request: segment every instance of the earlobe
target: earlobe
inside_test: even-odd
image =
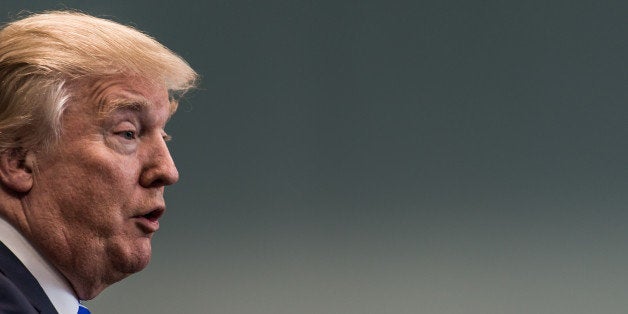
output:
[[[20,148],[15,148],[11,149],[8,149],[1,153],[0,154],[0,180],[5,187],[17,193],[26,193],[30,191],[33,185],[33,169],[35,162],[35,156],[32,151],[25,150]]]

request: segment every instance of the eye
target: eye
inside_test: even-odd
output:
[[[125,139],[130,140],[136,139],[136,133],[133,131],[124,131],[122,132],[121,133],[121,137],[122,135]]]

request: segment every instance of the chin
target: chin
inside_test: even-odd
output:
[[[149,264],[151,257],[151,249],[150,240],[146,239],[142,240],[136,240],[132,241],[118,242],[109,243],[103,254],[90,256],[91,263],[89,263],[90,267],[86,267],[82,269],[80,274],[76,274],[76,269],[66,269],[66,278],[68,278],[79,298],[83,300],[90,300],[95,297],[107,287],[129,276],[142,270]]]
[[[131,274],[136,273],[144,269],[148,266],[149,263],[151,258],[150,254],[146,255],[143,255],[138,257],[134,257],[133,259],[127,261],[126,272],[126,273]]]
[[[127,276],[138,272],[147,267],[151,259],[151,247],[149,239],[142,239],[140,242],[126,247],[117,254],[111,254],[112,262],[117,271],[121,275],[122,279]]]

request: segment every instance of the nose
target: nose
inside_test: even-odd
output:
[[[167,146],[162,136],[156,136],[154,141],[145,144],[147,145],[146,153],[143,157],[145,158],[146,162],[140,177],[140,184],[144,187],[148,188],[153,187],[160,187],[174,184],[178,181],[179,177],[178,171]]]

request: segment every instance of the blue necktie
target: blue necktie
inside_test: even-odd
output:
[[[80,304],[79,305],[78,313],[76,314],[90,314],[90,312],[87,308]]]

